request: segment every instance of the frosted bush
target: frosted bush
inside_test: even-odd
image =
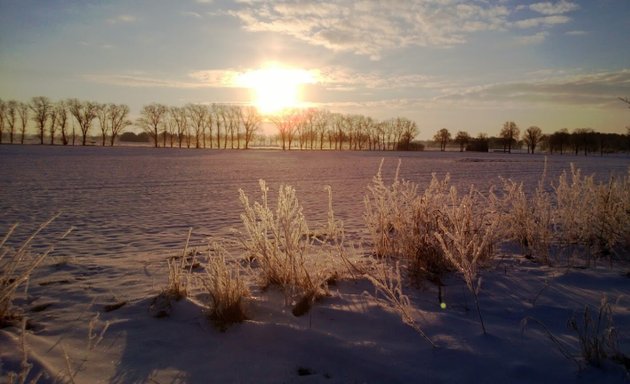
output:
[[[482,280],[479,276],[479,270],[483,264],[492,259],[494,246],[496,239],[496,230],[499,222],[496,212],[491,203],[492,198],[484,198],[471,187],[468,194],[459,197],[456,188],[452,187],[450,193],[450,204],[444,208],[444,216],[438,221],[439,231],[434,231],[434,236],[438,240],[445,257],[462,275],[465,282],[474,297],[483,332],[486,333],[479,305],[478,296]]]
[[[269,190],[265,182],[260,180],[261,201],[251,204],[246,194],[241,189],[239,197],[245,211],[240,215],[246,232],[242,241],[250,257],[261,271],[264,285],[277,285],[283,288],[289,298],[300,298],[298,304],[308,308],[313,301],[325,294],[330,271],[327,267],[328,260],[323,252],[317,249],[315,237],[311,235],[293,186],[280,186],[275,211],[270,205],[268,195]]]
[[[431,183],[421,196],[418,192],[418,185],[412,182],[400,179],[397,170],[392,185],[386,185],[382,177],[381,166],[378,171],[372,182],[368,187],[368,191],[364,199],[365,210],[364,217],[372,243],[374,255],[385,257],[392,257],[403,260],[414,275],[423,275],[438,276],[449,268],[448,262],[444,258],[440,245],[433,234],[438,228],[438,223],[443,213],[443,208],[447,205],[449,178],[448,174],[442,181],[433,174]]]
[[[550,251],[554,241],[554,232],[555,224],[554,211],[550,194],[544,189],[544,176],[539,183],[534,195],[530,198],[523,192],[523,183],[517,183],[511,180],[503,180],[504,192],[502,203],[505,214],[502,219],[503,229],[508,238],[515,240],[520,244],[526,255],[539,260],[546,264],[550,264]]]
[[[630,236],[630,186],[630,176],[619,178],[611,177],[607,183],[596,183],[593,176],[582,176],[581,171],[572,165],[570,179],[566,172],[560,176],[558,183],[554,188],[556,196],[556,211],[559,241],[566,245],[577,245],[583,247],[590,255],[611,257],[615,253],[622,249],[627,249]]]
[[[546,185],[544,173],[534,193],[529,196],[524,192],[522,183],[517,183],[511,180],[503,180],[503,196],[501,200],[502,215],[502,226],[508,239],[516,240],[520,244],[527,255],[548,264],[552,262],[552,256],[559,250],[566,252],[585,252],[588,259],[592,257],[610,257],[628,249],[630,236],[630,177],[611,178],[605,183],[596,182],[593,175],[584,177],[580,170],[572,166],[570,173],[564,172],[560,175],[556,184]]]

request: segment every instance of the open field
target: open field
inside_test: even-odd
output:
[[[163,290],[169,275],[167,259],[181,254],[191,227],[189,250],[198,249],[200,262],[206,260],[208,240],[224,240],[231,253],[230,260],[242,258],[232,228],[243,231],[239,189],[256,202],[260,199],[259,179],[265,179],[274,203],[280,184],[293,186],[312,232],[327,226],[328,194],[324,186],[331,186],[335,218],[344,222],[346,242],[366,247],[354,262],[371,251],[364,216],[364,196],[383,159],[382,177],[390,184],[401,159],[400,177],[426,189],[434,172],[441,180],[448,172],[452,183],[464,194],[472,183],[480,192],[501,184],[499,176],[523,183],[526,194],[533,194],[545,166],[544,156],[489,153],[312,152],[180,150],[141,148],[72,148],[33,146],[0,146],[0,233],[7,233],[13,223],[20,223],[6,244],[16,248],[44,222],[57,213],[59,217],[34,240],[31,248],[41,251],[53,243],[55,248],[31,277],[27,294],[20,290],[15,300],[31,323],[24,339],[35,372],[46,371],[40,382],[121,383],[152,382],[236,382],[371,383],[392,382],[627,382],[628,374],[621,365],[607,360],[598,369],[582,361],[577,333],[566,325],[572,317],[583,315],[585,304],[596,310],[605,295],[609,301],[620,351],[630,354],[630,267],[627,253],[585,269],[564,264],[542,265],[524,257],[518,245],[506,242],[483,270],[479,298],[488,334],[481,332],[472,296],[456,272],[443,275],[440,292],[433,282],[404,280],[403,289],[411,304],[408,309],[411,319],[438,347],[432,348],[414,328],[403,322],[393,303],[380,301],[370,280],[350,273],[327,287],[326,295],[304,316],[294,317],[286,292],[275,286],[265,289],[257,278],[249,276],[250,296],[246,303],[247,320],[220,332],[206,317],[207,294],[197,288],[187,298],[173,303],[169,318],[155,319],[149,312],[153,298]],[[574,163],[586,176],[595,173],[598,182],[627,176],[630,159],[622,155],[603,157],[548,156],[547,179],[554,181]],[[0,350],[5,372],[20,370],[20,327],[0,328]],[[57,238],[73,227],[62,241]]]

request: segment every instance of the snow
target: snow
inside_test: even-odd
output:
[[[391,178],[401,158],[401,177],[426,185],[434,172],[441,176],[450,172],[452,182],[458,186],[499,184],[499,176],[522,181],[531,192],[544,167],[545,156],[524,154],[341,152],[179,150],[175,149],[25,146],[0,146],[0,233],[16,222],[21,223],[11,241],[16,245],[58,211],[61,216],[35,242],[40,248],[54,242],[56,248],[45,265],[33,275],[26,295],[21,291],[15,303],[23,307],[32,325],[25,338],[34,373],[45,369],[51,377],[39,381],[51,382],[72,372],[76,383],[112,383],[169,382],[265,383],[554,382],[628,382],[628,374],[616,364],[580,369],[562,354],[538,323],[531,321],[524,327],[523,319],[535,318],[579,356],[576,334],[567,328],[567,321],[587,304],[596,307],[604,294],[612,304],[621,349],[630,354],[630,265],[619,262],[585,269],[541,266],[506,248],[490,269],[482,271],[483,282],[479,297],[488,335],[483,335],[470,293],[459,276],[451,274],[444,282],[445,309],[440,308],[437,289],[432,283],[404,287],[414,307],[414,319],[439,347],[434,350],[414,329],[404,324],[397,313],[373,300],[374,289],[367,280],[343,280],[330,287],[330,296],[317,303],[307,315],[295,318],[280,291],[255,289],[246,310],[250,319],[221,332],[206,319],[201,296],[176,302],[171,317],[156,319],[147,312],[151,301],[167,282],[166,258],[182,251],[189,228],[193,228],[192,246],[202,247],[209,238],[234,238],[230,228],[240,229],[238,189],[258,197],[258,179],[265,179],[273,192],[282,184],[294,185],[311,228],[326,220],[327,185],[331,186],[336,217],[343,220],[350,239],[361,240],[363,195],[384,158],[383,176]],[[548,176],[554,179],[573,162],[587,175],[595,172],[601,179],[626,172],[630,163],[628,156],[583,157],[563,155],[547,157]],[[3,373],[20,370],[20,329],[10,327],[0,330],[0,355]],[[88,336],[90,322],[98,314],[93,333],[108,325],[101,342],[90,350]],[[124,302],[122,307],[106,313],[105,306]],[[56,239],[72,226],[73,230],[65,240]]]

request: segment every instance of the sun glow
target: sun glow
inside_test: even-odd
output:
[[[312,84],[316,82],[316,77],[313,72],[302,69],[289,68],[274,64],[260,69],[248,71],[240,75],[237,81],[239,85],[249,88],[252,92],[253,99],[253,103],[262,114],[273,114],[288,108],[297,108],[302,105],[301,96],[302,86],[306,84]]]

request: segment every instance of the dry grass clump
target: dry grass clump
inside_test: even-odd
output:
[[[172,308],[172,301],[178,301],[188,296],[192,287],[193,281],[192,270],[195,263],[196,252],[192,252],[192,261],[188,256],[189,253],[188,248],[192,231],[192,227],[189,231],[185,245],[182,254],[179,258],[171,258],[167,259],[167,263],[169,272],[167,286],[152,300],[149,311],[154,317],[160,318],[169,316]]]
[[[227,252],[223,247],[215,243],[211,248],[208,262],[205,267],[205,274],[200,279],[201,284],[205,292],[209,295],[211,302],[209,313],[211,320],[221,329],[225,329],[228,325],[241,322],[247,319],[244,307],[244,300],[249,294],[249,290],[242,275],[242,267],[237,262],[229,266],[226,259]]]
[[[260,180],[261,200],[251,204],[246,194],[241,189],[239,197],[245,211],[241,215],[245,231],[242,242],[254,264],[260,270],[264,286],[275,285],[283,288],[288,298],[292,300],[297,299],[296,316],[306,312],[314,300],[326,294],[326,286],[331,274],[326,253],[321,248],[322,242],[311,235],[294,187],[281,185],[279,189],[275,210],[271,207],[268,194],[269,190],[264,180]]]
[[[38,234],[52,223],[58,215],[56,215],[44,223],[16,249],[7,246],[7,241],[16,229],[17,224],[12,226],[0,242],[0,327],[18,323],[21,318],[20,310],[13,305],[14,298],[19,287],[28,285],[32,273],[44,260],[53,250],[52,245],[41,254],[33,255],[30,250],[31,245]],[[70,232],[67,232],[60,237],[63,238]]]
[[[622,365],[630,372],[630,358],[621,352],[619,348],[617,331],[613,321],[613,313],[612,306],[604,296],[601,301],[599,307],[595,312],[587,304],[579,317],[575,315],[569,320],[568,324],[569,328],[577,334],[579,342],[581,355],[582,359],[588,364],[593,366],[600,367],[607,358]]]
[[[603,297],[597,309],[593,310],[589,305],[585,305],[583,311],[577,312],[567,321],[568,328],[576,333],[577,339],[577,345],[564,341],[557,337],[539,320],[529,317],[524,318],[521,323],[523,332],[530,321],[541,326],[549,338],[566,358],[576,363],[579,370],[586,365],[601,367],[605,361],[611,361],[624,367],[626,371],[630,374],[630,357],[622,352],[619,347],[617,330],[613,321],[613,309],[607,298]]]

